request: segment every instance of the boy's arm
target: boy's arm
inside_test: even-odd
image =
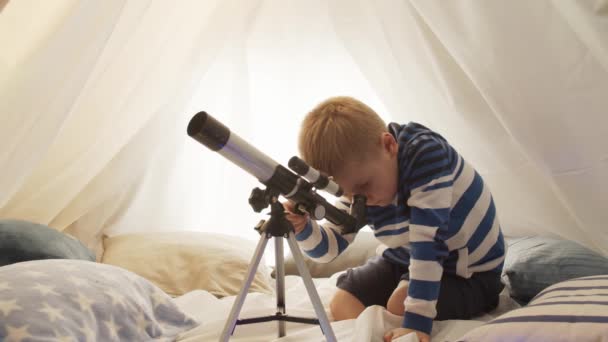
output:
[[[451,206],[455,162],[450,161],[450,148],[443,143],[433,139],[421,144],[412,163],[411,173],[408,178],[410,186],[410,196],[407,203],[411,210],[410,215],[410,260],[409,273],[410,277],[408,295],[404,304],[406,312],[402,326],[411,329],[430,334],[432,327],[432,321],[436,315],[436,305],[439,294],[441,277],[443,273],[442,261],[449,253],[444,243],[436,238],[439,233],[447,229]],[[454,158],[460,158],[452,151]]]
[[[322,225],[313,220],[309,219],[303,230],[296,234],[296,240],[303,251],[312,259],[317,262],[324,263],[328,263],[334,259],[345,250],[348,245],[352,242],[356,233],[342,235],[340,227],[335,225],[328,221]],[[350,203],[347,199],[343,197],[334,204],[339,209],[349,211]]]

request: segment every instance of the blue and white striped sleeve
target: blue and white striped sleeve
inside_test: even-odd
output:
[[[412,329],[430,334],[432,327],[432,322],[436,315],[436,306],[443,272],[442,259],[448,255],[447,248],[441,241],[437,241],[436,237],[439,231],[447,229],[451,206],[454,164],[453,159],[457,158],[455,151],[444,142],[431,138],[417,145],[408,177],[410,196],[407,203],[410,208],[410,249],[409,284],[408,295],[404,302],[405,312],[403,327]]]
[[[315,221],[309,219],[304,229],[297,234],[296,239],[301,249],[313,260],[320,263],[327,263],[331,261],[344,251],[353,240],[356,233],[342,235],[340,227],[335,225],[328,221],[321,225]],[[343,197],[335,203],[336,208],[349,211],[350,203],[347,199]]]

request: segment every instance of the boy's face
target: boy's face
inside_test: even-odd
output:
[[[390,133],[384,132],[381,138],[381,145],[377,153],[374,153],[363,161],[354,161],[346,163],[341,173],[335,175],[335,179],[342,188],[346,196],[352,199],[352,195],[361,194],[367,196],[367,206],[383,206],[390,205],[393,201],[397,192],[398,176],[398,164],[397,160],[398,144]]]

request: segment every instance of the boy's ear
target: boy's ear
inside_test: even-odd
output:
[[[390,153],[391,156],[396,156],[398,151],[398,145],[393,135],[385,131],[382,135],[382,143],[384,150],[385,150]]]

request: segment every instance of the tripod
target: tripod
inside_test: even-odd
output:
[[[284,208],[277,198],[277,194],[274,194],[268,187],[266,192],[256,188],[252,192],[249,202],[258,213],[270,203],[271,207],[270,219],[260,221],[255,228],[261,235],[253,257],[249,265],[245,281],[233,305],[221,336],[220,341],[227,342],[238,324],[248,324],[272,321],[278,321],[278,338],[286,335],[285,322],[291,322],[311,324],[319,324],[328,342],[335,342],[336,338],[313,282],[309,271],[304,263],[302,254],[296,241],[293,226],[285,217]],[[271,237],[275,237],[276,282],[277,312],[273,315],[244,319],[238,319],[239,315],[268,241]],[[286,238],[295,261],[298,270],[302,278],[318,319],[297,317],[287,315],[285,305],[285,283],[283,242]]]

